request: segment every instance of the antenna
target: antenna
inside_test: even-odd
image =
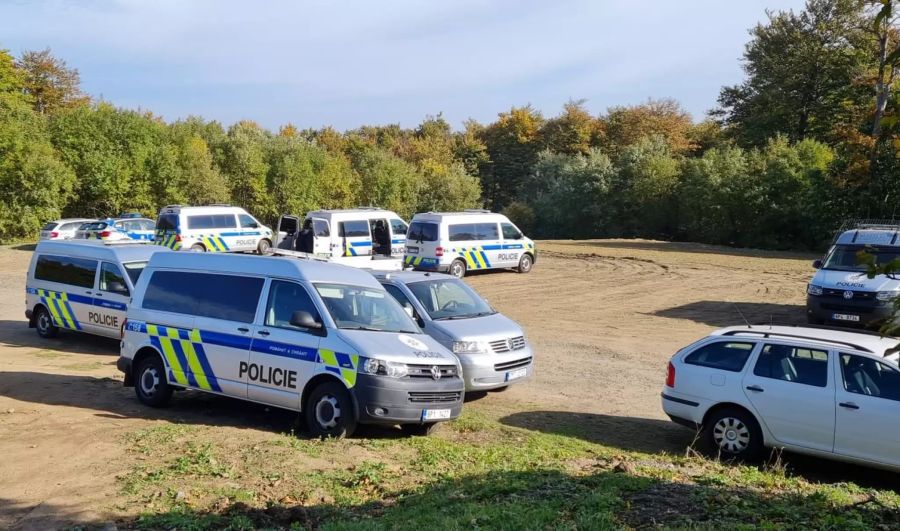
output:
[[[748,328],[752,328],[752,326],[742,312],[736,303],[732,303],[733,306],[740,316],[744,321]]]

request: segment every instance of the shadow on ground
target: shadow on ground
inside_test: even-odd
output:
[[[79,354],[119,355],[119,340],[84,333],[61,330],[58,337],[49,339],[41,338],[33,328],[29,328],[28,324],[23,315],[23,320],[0,320],[0,345],[6,345],[16,347],[29,347],[37,349]]]
[[[799,305],[745,302],[707,301],[698,301],[682,305],[652,312],[653,316],[688,320],[712,326],[721,327],[747,324],[764,324],[799,325],[806,324],[806,315],[805,308]]]

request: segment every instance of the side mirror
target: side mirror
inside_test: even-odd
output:
[[[299,310],[292,313],[290,321],[290,324],[297,327],[310,329],[317,331],[323,329],[323,323],[316,321],[310,313],[306,311]]]
[[[116,281],[112,281],[108,283],[107,290],[114,293],[123,294],[128,294],[128,289],[123,283]]]
[[[815,269],[821,269],[823,263],[821,259],[818,259],[813,261],[812,266]]]

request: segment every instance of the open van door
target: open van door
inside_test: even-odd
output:
[[[320,218],[312,218],[314,234],[314,241],[313,252],[318,256],[326,255],[330,257],[333,256],[332,251],[330,226],[327,220]],[[338,247],[336,256],[340,256],[341,249]]]
[[[296,238],[298,237],[300,229],[300,221],[298,216],[282,215],[279,219],[277,229],[277,233],[275,246],[280,249],[293,250],[295,249]]]

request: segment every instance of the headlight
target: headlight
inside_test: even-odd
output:
[[[484,353],[488,352],[488,346],[485,342],[477,341],[454,341],[452,345],[453,352],[456,354],[467,354]]]
[[[387,361],[372,358],[368,358],[362,367],[364,372],[369,374],[376,375],[386,376],[394,378],[401,378],[408,375],[408,368],[406,364],[402,363]]]
[[[897,297],[900,293],[900,292],[896,291],[878,291],[876,297],[880,301],[890,301]]]
[[[807,293],[814,296],[819,296],[823,294],[823,288],[819,286],[812,284],[808,284]]]

